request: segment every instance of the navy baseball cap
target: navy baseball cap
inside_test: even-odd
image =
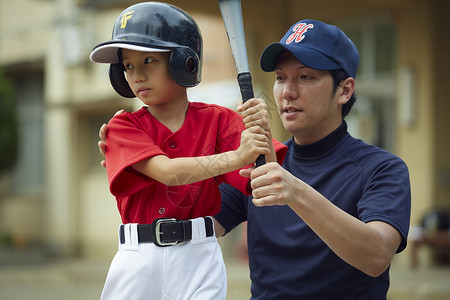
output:
[[[263,53],[261,59],[261,69],[268,72],[274,71],[278,58],[282,51],[287,50],[291,52],[301,63],[310,68],[320,70],[335,70],[342,69],[351,77],[356,78],[359,62],[359,52],[353,42],[338,27],[324,23],[320,21],[308,19],[304,19],[291,26],[279,43],[273,43],[266,48]]]

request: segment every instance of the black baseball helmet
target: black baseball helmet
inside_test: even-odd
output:
[[[166,3],[154,2],[144,2],[129,7],[120,14],[113,27],[112,39],[96,45],[90,55],[91,61],[99,63],[110,63],[109,77],[112,85],[116,92],[124,97],[131,98],[135,97],[124,75],[125,69],[121,61],[119,49],[128,49],[149,52],[170,52],[169,65],[169,72],[172,78],[181,86],[190,87],[196,86],[201,80],[202,58],[202,38],[200,30],[193,18],[180,8]]]

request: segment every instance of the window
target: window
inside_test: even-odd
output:
[[[395,107],[395,63],[396,59],[395,54],[395,28],[389,19],[383,18],[378,19],[368,20],[354,25],[340,26],[343,30],[356,45],[360,53],[360,62],[358,74],[356,80],[356,92],[357,100],[350,113],[346,118],[349,127],[349,131],[352,135],[365,141],[386,149],[392,152],[394,147],[395,117],[394,109]]]
[[[18,140],[18,153],[17,160],[12,172],[12,190],[16,193],[39,193],[43,191],[44,179],[44,151],[43,108],[43,74],[39,72],[19,76],[14,79],[16,88],[17,104]]]

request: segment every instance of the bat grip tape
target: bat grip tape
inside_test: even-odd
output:
[[[238,74],[238,81],[242,97],[243,102],[245,102],[250,99],[254,97],[253,89],[252,84],[252,80],[251,76],[249,72],[246,72]]]
[[[238,81],[240,88],[241,93],[243,102],[244,102],[252,98],[254,98],[254,94],[252,85],[252,81],[251,76],[249,72],[245,72],[243,73],[239,73],[238,76]],[[258,167],[265,164],[266,163],[265,156],[263,155],[259,155],[256,161],[256,167]]]

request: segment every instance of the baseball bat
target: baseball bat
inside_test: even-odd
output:
[[[244,102],[254,97],[251,75],[250,76],[246,47],[242,13],[241,0],[218,0],[219,7],[221,12],[231,49],[238,76],[237,77],[243,102]],[[257,167],[266,163],[264,155],[260,155],[255,162]]]

